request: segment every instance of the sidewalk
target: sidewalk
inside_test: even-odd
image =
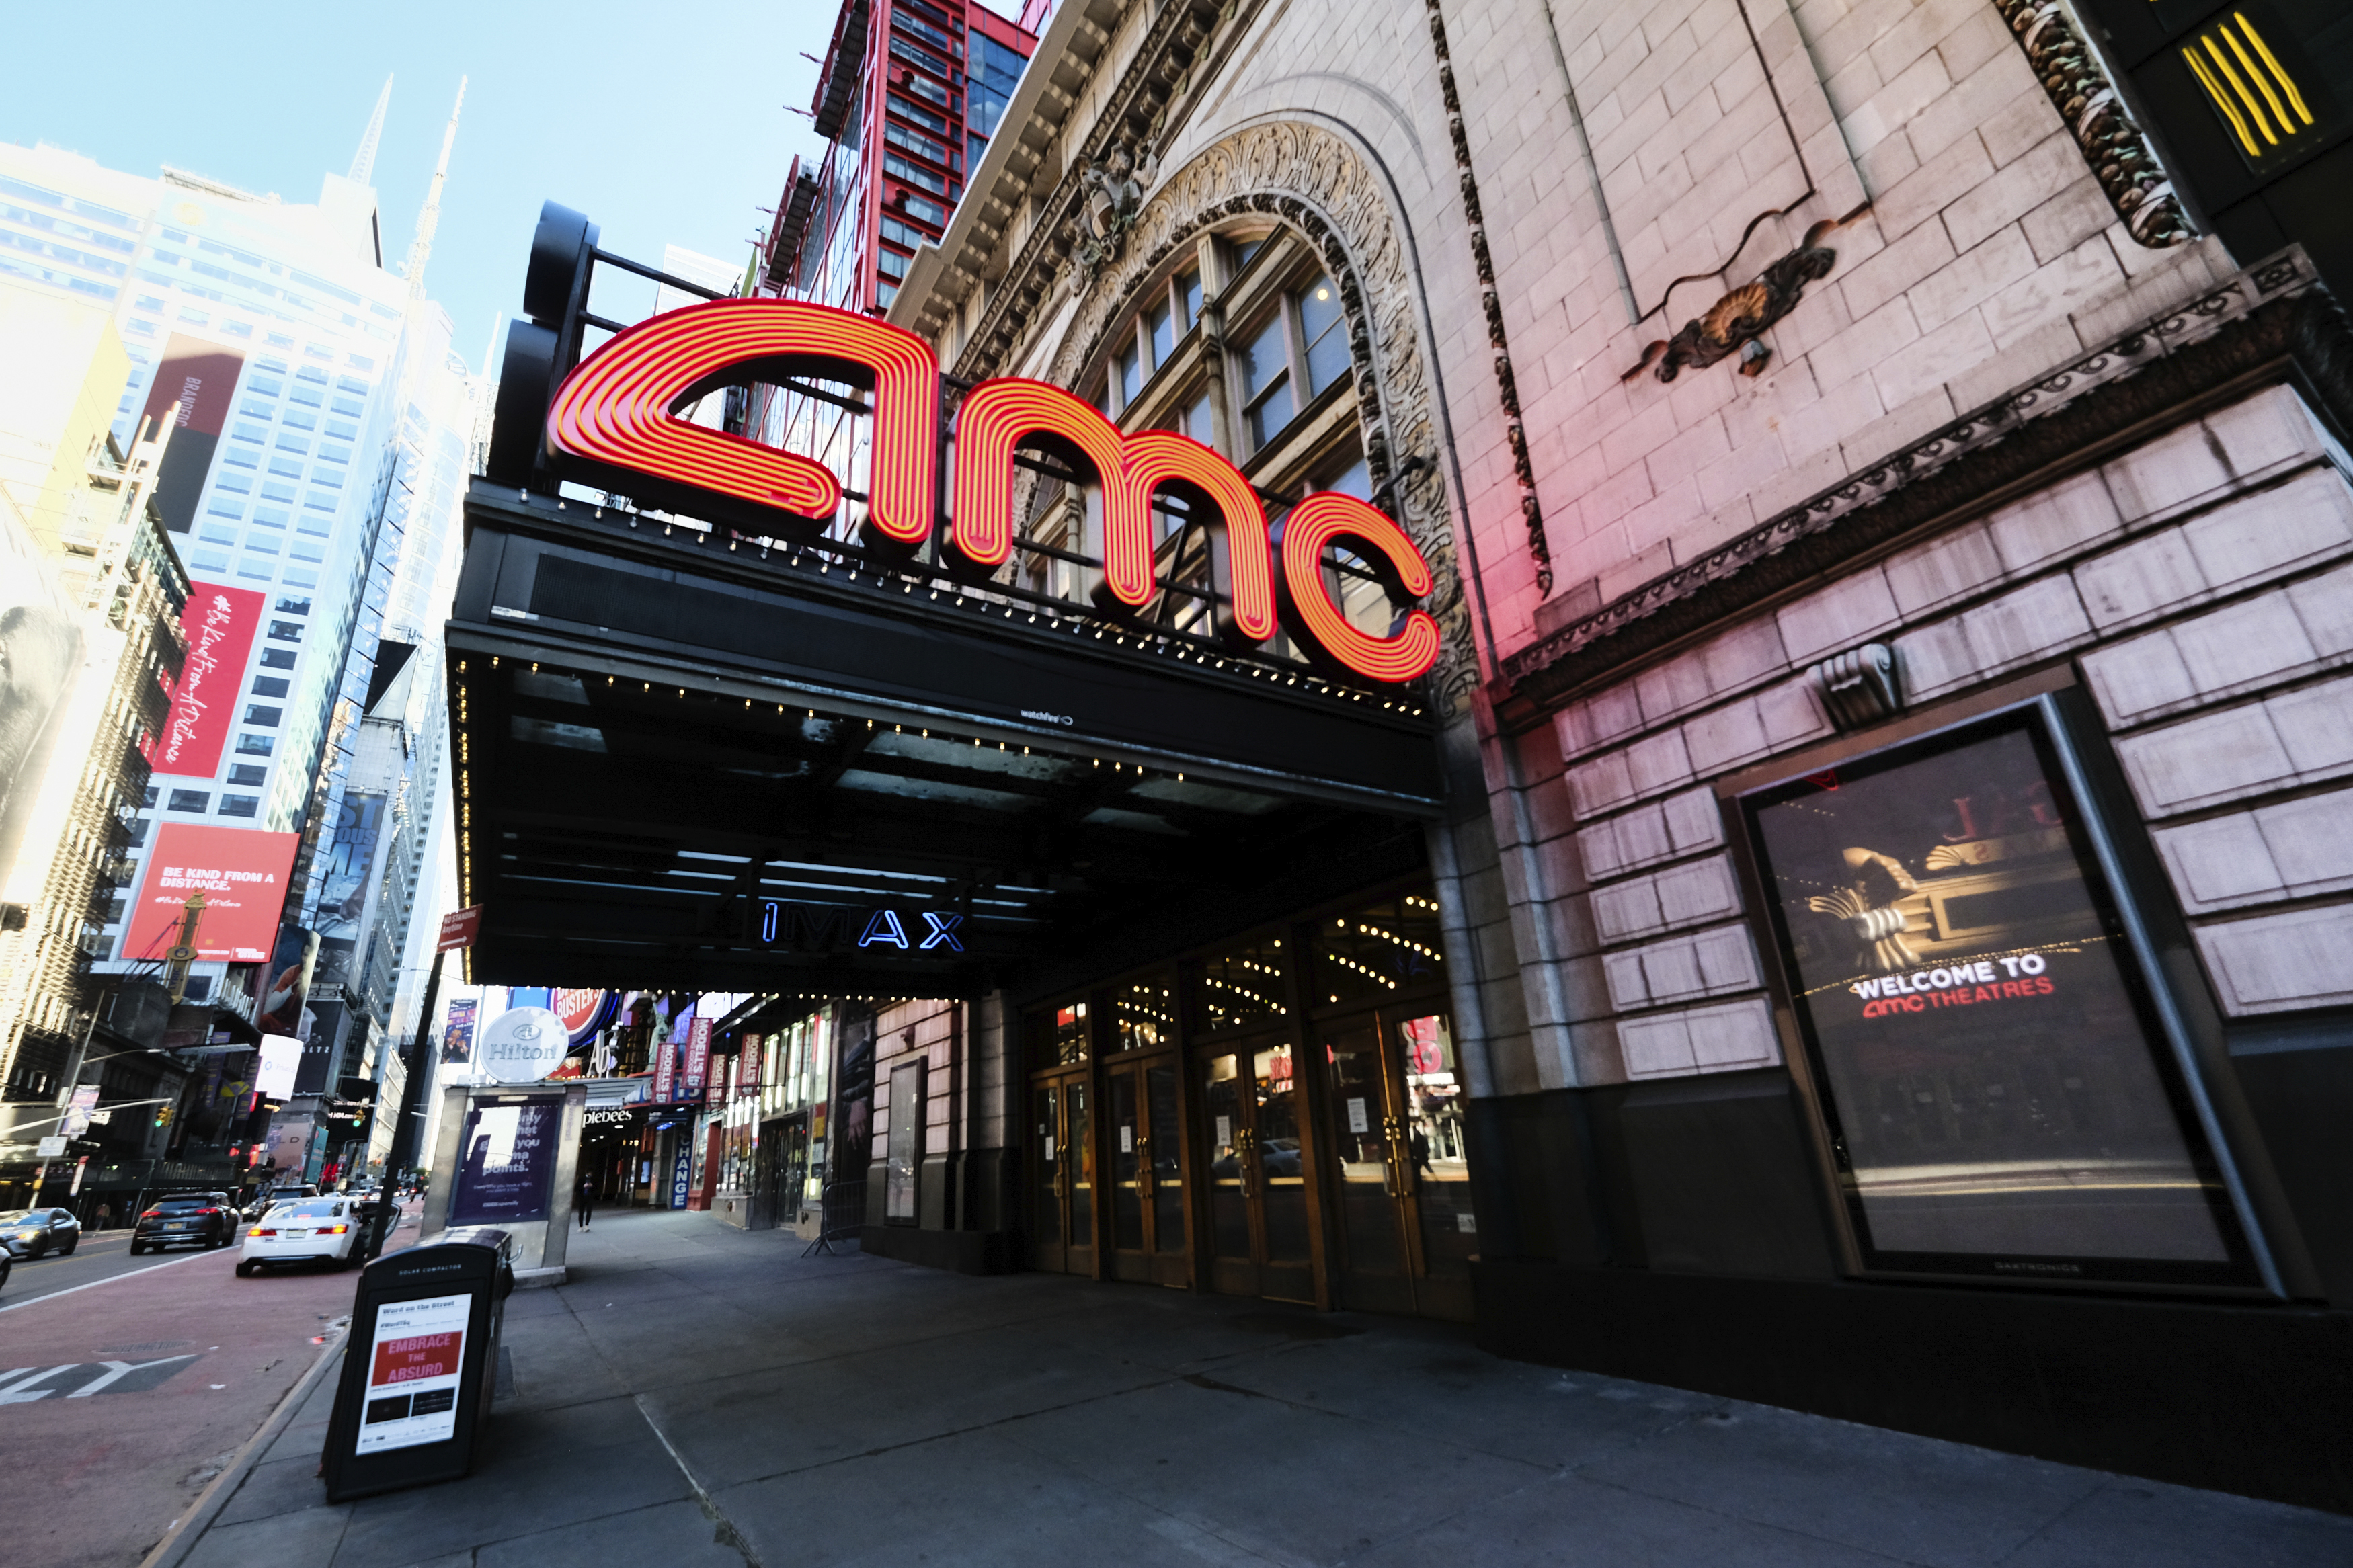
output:
[[[1646,1385],[1494,1360],[1451,1327],[1033,1275],[976,1279],[857,1256],[805,1259],[788,1233],[742,1233],[705,1215],[607,1212],[570,1249],[571,1285],[512,1297],[504,1332],[513,1368],[475,1473],[463,1481],[329,1508],[314,1472],[333,1391],[327,1378],[187,1556],[187,1568],[293,1563],[336,1568],[562,1563],[570,1568],[930,1563],[1021,1565],[1316,1564],[1873,1565],[2340,1568],[2353,1560],[2353,1519],[2161,1485]]]

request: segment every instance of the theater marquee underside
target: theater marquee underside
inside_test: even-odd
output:
[[[1182,930],[1324,877],[1373,874],[1414,861],[1441,791],[1432,724],[1415,690],[1345,683],[1101,616],[1065,615],[829,551],[728,546],[728,532],[478,481],[467,502],[468,555],[448,636],[464,900],[485,908],[475,980],[894,995],[970,995],[1101,942],[1117,928]]]

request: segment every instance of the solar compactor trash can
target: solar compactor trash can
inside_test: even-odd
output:
[[[388,1255],[368,1265],[361,1276],[322,1467],[331,1502],[385,1491],[461,1478],[470,1470],[494,1392],[503,1303],[513,1286],[512,1239],[506,1231],[479,1227],[448,1230],[432,1244]]]

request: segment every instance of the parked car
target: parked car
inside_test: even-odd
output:
[[[347,1268],[359,1259],[358,1249],[365,1241],[366,1227],[355,1204],[341,1196],[319,1196],[276,1204],[258,1221],[246,1228],[237,1273],[248,1279],[264,1267],[300,1262],[323,1263],[336,1268]]]
[[[138,1216],[128,1251],[135,1257],[151,1248],[158,1251],[174,1245],[195,1245],[216,1248],[234,1240],[237,1217],[227,1193],[174,1194],[162,1198]]]
[[[80,1236],[80,1225],[70,1211],[59,1208],[32,1208],[0,1213],[0,1247],[10,1257],[36,1259],[52,1251],[63,1256],[72,1254]]]
[[[0,1248],[0,1291],[5,1291],[13,1265],[13,1258],[4,1248]]]

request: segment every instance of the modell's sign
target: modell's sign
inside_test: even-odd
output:
[[[1015,546],[1015,452],[1024,446],[1046,449],[1101,490],[1101,580],[1092,594],[1107,614],[1140,612],[1155,598],[1153,504],[1165,492],[1207,526],[1219,635],[1236,647],[1263,643],[1282,629],[1336,663],[1376,681],[1408,682],[1430,668],[1440,646],[1435,621],[1412,603],[1432,591],[1431,571],[1410,539],[1389,517],[1357,499],[1327,491],[1304,498],[1273,529],[1246,478],[1208,447],[1173,431],[1123,432],[1096,409],[1058,387],[1021,378],[995,378],[971,388],[956,410],[944,555],[953,569],[983,579],[1008,562]],[[551,452],[671,481],[773,511],[788,529],[832,519],[843,498],[838,476],[811,458],[678,419],[672,409],[727,381],[776,373],[775,366],[871,388],[872,424],[868,542],[908,551],[933,539],[942,498],[940,369],[926,341],[892,325],[823,306],[776,300],[722,300],[660,314],[620,333],[570,372],[549,405],[544,439]],[[1362,559],[1383,582],[1395,610],[1389,628],[1377,636],[1349,620],[1324,557],[1335,544]]]

